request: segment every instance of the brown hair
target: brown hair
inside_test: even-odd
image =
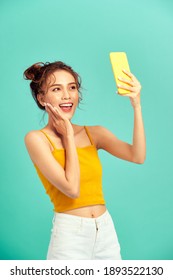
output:
[[[41,93],[43,94],[47,93],[43,89],[51,74],[52,74],[57,70],[64,70],[70,73],[74,78],[78,89],[80,94],[79,101],[82,99],[81,92],[80,93],[81,83],[81,79],[79,75],[71,67],[60,61],[57,61],[52,63],[48,62],[44,63],[40,62],[34,64],[24,71],[24,78],[27,80],[31,80],[30,87],[32,95],[37,104],[40,109],[45,110],[45,107],[40,104],[37,98],[37,95]]]

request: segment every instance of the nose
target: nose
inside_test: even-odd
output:
[[[62,96],[62,99],[67,99],[65,100],[70,99],[70,95],[68,91],[68,89],[64,88]]]

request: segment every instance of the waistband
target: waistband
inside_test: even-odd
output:
[[[111,217],[107,209],[103,214],[96,218],[92,218],[84,217],[77,216],[63,213],[56,213],[54,214],[53,223],[57,223],[58,225],[59,221],[61,223],[67,223],[81,224],[94,224],[107,223],[109,218]]]

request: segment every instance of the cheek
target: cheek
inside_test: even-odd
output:
[[[79,93],[76,93],[74,98],[77,103],[79,102]]]
[[[46,98],[45,102],[47,99],[47,102],[54,103],[61,101],[60,100],[60,96],[59,96],[55,94],[49,94],[45,96]]]

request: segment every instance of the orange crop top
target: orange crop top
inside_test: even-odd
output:
[[[37,166],[35,165],[38,174],[46,190],[46,192],[49,196],[54,206],[54,212],[62,212],[86,206],[100,204],[106,204],[103,196],[102,187],[102,167],[99,159],[97,150],[88,131],[87,127],[84,128],[90,140],[91,145],[84,147],[76,147],[79,160],[80,170],[80,196],[75,199],[70,198],[63,193],[56,187],[49,182],[41,172]],[[65,152],[63,148],[57,149],[54,144],[49,137],[45,132],[41,130],[42,133],[46,136],[48,140],[51,144],[53,148],[52,154],[59,163],[64,169],[65,163]]]

